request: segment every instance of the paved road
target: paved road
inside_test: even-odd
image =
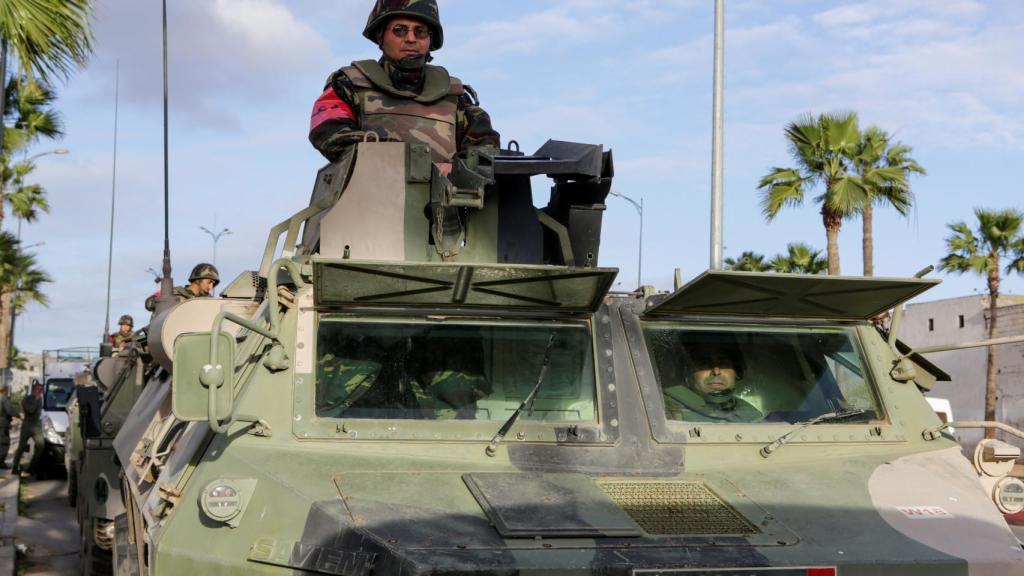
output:
[[[62,479],[40,481],[26,478],[23,482],[28,491],[24,515],[18,517],[16,527],[16,542],[28,547],[27,555],[21,562],[25,575],[62,575],[77,574],[79,569],[79,534],[73,508],[68,505],[66,495],[66,481]]]

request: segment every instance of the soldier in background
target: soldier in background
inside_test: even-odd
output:
[[[31,392],[22,399],[22,408],[23,418],[18,447],[15,452],[12,467],[14,473],[21,473],[21,468],[20,464],[22,455],[28,448],[28,443],[31,438],[33,445],[33,455],[27,470],[31,473],[35,471],[43,453],[45,441],[41,424],[43,385],[37,381],[32,384]]]
[[[309,140],[329,161],[335,161],[349,145],[363,141],[366,132],[374,132],[383,140],[421,143],[430,146],[433,160],[445,174],[450,173],[452,160],[456,152],[472,146],[500,146],[500,136],[492,127],[489,115],[482,109],[472,88],[453,77],[442,67],[427,64],[432,60],[430,52],[442,48],[443,36],[436,0],[376,0],[362,35],[377,44],[383,53],[379,60],[357,61],[333,73],[328,79],[324,91],[314,104],[310,127]]]
[[[6,462],[7,455],[9,451],[11,439],[10,434],[10,430],[13,420],[20,417],[20,413],[10,398],[10,386],[4,385],[0,390],[0,469],[5,469],[10,468]]]
[[[219,272],[214,265],[207,263],[200,263],[194,267],[190,275],[188,285],[173,288],[173,293],[179,302],[196,298],[211,296],[213,290],[219,283]],[[147,298],[145,305],[146,309],[151,312],[155,311],[156,305],[156,299],[159,295],[159,291]]]
[[[133,331],[133,319],[131,315],[126,314],[121,316],[118,322],[119,330],[116,334],[110,336],[110,342],[116,351],[121,350],[127,346],[132,337]]]

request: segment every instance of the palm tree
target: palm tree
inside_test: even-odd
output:
[[[995,211],[976,208],[977,228],[973,232],[964,221],[948,224],[953,233],[945,240],[949,253],[940,261],[939,270],[960,274],[968,272],[986,276],[989,295],[989,338],[995,338],[997,333],[998,301],[1002,270],[1007,274],[1024,273],[1024,237],[1022,233],[1024,214],[1015,209]],[[985,420],[994,420],[996,404],[996,347],[988,346],[985,406]],[[994,438],[994,430],[986,429],[986,438]],[[1001,270],[1001,262],[1010,259],[1009,263]]]
[[[746,251],[741,253],[739,259],[726,258],[724,262],[728,270],[736,271],[761,272],[768,270],[768,266],[764,262],[765,256],[751,251]]]
[[[57,96],[51,90],[42,84],[19,83],[13,79],[6,86],[3,99],[6,103],[6,116],[3,130],[7,135],[0,150],[0,224],[4,218],[4,204],[8,189],[12,186],[19,188],[26,186],[24,182],[27,175],[34,169],[34,164],[28,159],[16,164],[11,163],[12,156],[18,151],[25,152],[29,146],[38,142],[40,138],[55,139],[63,136],[63,125],[60,115],[52,108]],[[41,203],[45,205],[45,198],[41,198]]]
[[[922,175],[926,173],[923,167],[910,156],[912,148],[897,142],[893,144],[891,135],[873,125],[863,132],[853,159],[854,169],[861,178],[869,197],[861,210],[863,225],[863,236],[862,240],[864,276],[873,276],[873,208],[875,204],[890,205],[905,217],[915,200],[909,185],[909,175],[913,173]]]
[[[67,79],[72,72],[85,65],[92,51],[92,36],[89,23],[93,8],[93,0],[3,0],[0,4],[0,86],[6,86],[10,64],[16,65],[17,71],[13,76],[19,79],[27,79],[30,83],[36,79],[49,83],[57,77]],[[6,116],[4,112],[5,102],[0,97],[0,120]],[[0,149],[3,148],[4,131],[0,130]]]
[[[0,318],[3,329],[0,338],[0,353],[5,367],[9,365],[13,348],[13,333],[11,319],[31,302],[35,302],[45,306],[50,302],[42,289],[43,285],[52,281],[49,275],[37,265],[35,256],[22,250],[20,243],[10,232],[0,232]]]
[[[776,255],[768,264],[768,268],[775,272],[786,273],[813,274],[820,274],[828,270],[828,261],[821,256],[821,252],[804,243],[788,243],[787,248],[787,253]]]
[[[785,132],[796,168],[773,168],[770,173],[761,179],[758,188],[762,191],[761,206],[766,220],[772,221],[784,207],[796,207],[802,205],[807,188],[820,184],[824,190],[815,200],[819,205],[827,240],[828,270],[829,275],[838,275],[840,271],[838,236],[843,220],[857,214],[869,197],[860,177],[850,171],[850,162],[860,141],[857,115],[852,112],[818,115],[805,115],[787,126]]]

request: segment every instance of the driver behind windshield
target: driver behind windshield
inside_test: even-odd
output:
[[[689,372],[682,383],[674,383],[662,389],[667,413],[671,419],[684,421],[723,422],[752,422],[762,420],[764,416],[758,409],[735,394],[736,384],[744,377],[744,367],[739,349],[734,342],[721,339],[682,344],[683,352],[689,363]]]

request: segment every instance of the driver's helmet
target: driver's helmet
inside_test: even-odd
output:
[[[368,19],[362,35],[375,43],[379,43],[381,29],[391,19],[397,17],[406,17],[422,21],[431,31],[431,51],[439,50],[443,44],[443,29],[440,21],[438,8],[436,0],[376,0]]]
[[[125,314],[120,317],[118,321],[118,325],[127,325],[133,328],[133,319],[131,315]]]

